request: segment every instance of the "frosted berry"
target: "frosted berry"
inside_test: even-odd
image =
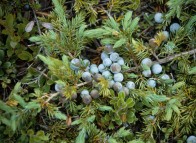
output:
[[[93,99],[97,99],[99,96],[99,91],[95,89],[93,89],[90,93],[90,94]]]
[[[24,8],[25,11],[29,11],[31,8],[29,4],[25,4],[23,8]]]
[[[126,83],[126,87],[129,89],[135,89],[135,83],[131,81],[129,81]]]
[[[165,42],[169,37],[169,32],[167,31],[163,31],[163,35],[165,36]]]
[[[161,13],[156,13],[154,16],[154,18],[155,22],[160,23],[164,22],[163,21],[163,14]]]
[[[111,45],[106,45],[104,49],[105,52],[109,54],[113,53],[114,51],[113,46]]]
[[[157,63],[152,66],[152,71],[154,74],[158,74],[162,72],[162,66],[159,64]]]
[[[96,82],[100,81],[101,77],[102,78],[104,77],[100,74],[98,73],[96,73],[93,77],[95,81],[98,81]]]
[[[114,74],[114,81],[117,82],[122,82],[124,78],[124,77],[122,73],[118,73]]]
[[[85,82],[89,82],[92,81],[92,78],[90,73],[88,72],[83,72],[82,74],[82,78]]]
[[[97,67],[97,65],[96,64],[92,64],[91,63],[90,68],[93,67]]]
[[[78,70],[81,65],[81,63],[79,59],[77,58],[75,58],[71,60],[70,66],[72,70]]]
[[[196,143],[196,137],[192,135],[187,138],[187,143]]]
[[[115,82],[113,85],[113,89],[116,91],[120,91],[122,88],[123,87],[121,83],[119,82]]]
[[[120,92],[124,92],[126,94],[124,95],[129,95],[129,89],[128,88],[123,86],[121,90],[120,91]]]
[[[156,87],[156,81],[152,79],[150,79],[147,81],[147,85],[153,88]]]
[[[142,65],[148,65],[146,66],[151,67],[153,63],[151,59],[149,58],[144,58],[141,62]]]
[[[83,97],[89,95],[89,91],[85,89],[81,91],[80,95],[83,99]]]
[[[113,81],[115,80],[109,80],[109,87],[112,88],[115,82]]]
[[[90,61],[88,59],[84,59],[83,62],[84,66],[90,66]]]
[[[92,99],[93,98],[89,95],[87,95],[83,97],[82,98],[83,103],[87,105],[91,103]]]
[[[174,32],[178,31],[181,26],[177,23],[174,23],[170,25],[170,32],[174,33]]]
[[[110,67],[110,71],[113,73],[119,73],[121,70],[121,66],[117,63],[113,63]]]
[[[119,54],[115,52],[111,54],[110,57],[111,61],[115,62],[119,60]]]
[[[59,92],[63,89],[63,85],[61,84],[56,83],[55,86],[55,91]]]
[[[164,73],[161,77],[161,79],[165,80],[170,79],[169,75],[165,74]]]
[[[106,52],[102,52],[101,55],[101,59],[104,60],[105,58],[109,58],[109,56]]]
[[[121,57],[120,56],[117,62],[118,64],[122,66],[123,65],[125,64],[124,59]]]
[[[102,74],[102,76],[106,79],[110,79],[112,75],[111,75],[110,71],[104,71]]]
[[[90,67],[90,72],[93,74],[95,74],[99,72],[98,67],[96,66],[92,66],[94,67]]]
[[[101,63],[98,67],[99,72],[103,73],[101,72],[105,71],[105,66],[102,64]]]
[[[153,121],[155,118],[155,116],[151,115],[150,115],[146,118],[149,120]]]
[[[109,67],[112,63],[111,59],[109,58],[105,58],[103,61],[103,65],[107,67]]]
[[[47,29],[52,30],[53,29],[53,25],[51,23],[45,22],[40,23],[43,24],[41,25]]]
[[[150,77],[151,75],[151,70],[145,70],[141,73],[146,77]]]
[[[71,99],[74,100],[77,98],[77,93],[73,93],[75,94],[72,94]]]

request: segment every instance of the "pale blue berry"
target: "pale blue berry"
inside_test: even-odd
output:
[[[101,59],[104,60],[105,58],[109,58],[109,56],[106,52],[102,52],[101,55]]]
[[[83,62],[85,66],[90,66],[90,61],[88,59],[84,59]]]
[[[89,95],[89,91],[85,89],[81,91],[80,95],[83,99],[83,97]]]
[[[117,62],[118,64],[122,66],[123,65],[125,64],[124,59],[121,57],[120,56]]]
[[[90,67],[90,72],[93,74],[95,74],[99,72],[98,68],[96,67],[98,66],[92,66],[94,67]]]
[[[177,23],[174,23],[170,25],[170,32],[174,33],[175,32],[179,30],[181,26]]]
[[[126,87],[129,89],[135,89],[135,83],[133,81],[129,81],[126,83]]]
[[[110,71],[113,73],[119,73],[121,70],[121,66],[117,63],[113,63],[110,67]]]
[[[111,61],[115,62],[119,60],[119,54],[115,52],[111,54],[110,57]]]
[[[122,82],[124,78],[124,77],[122,73],[118,73],[114,74],[114,81],[117,82]]]
[[[109,87],[112,88],[115,82],[113,81],[115,80],[109,80]]]
[[[163,31],[163,35],[165,36],[165,42],[169,37],[169,32],[167,31]]]
[[[99,96],[99,91],[95,89],[93,89],[90,93],[90,94],[93,99],[97,99]]]
[[[115,82],[113,85],[113,89],[116,91],[120,91],[122,88],[123,87],[121,83],[119,82]]]
[[[112,63],[111,59],[109,58],[105,58],[103,61],[103,65],[107,67],[109,67]]]
[[[55,86],[55,91],[59,92],[63,89],[63,85],[61,84],[56,83]]]
[[[93,81],[92,80],[92,78],[90,73],[88,72],[83,72],[82,75],[82,79],[87,82]]]
[[[111,71],[104,71],[103,73],[102,71],[102,76],[106,79],[110,79],[112,76],[110,72]]]
[[[146,118],[149,120],[153,121],[155,118],[155,116],[151,115],[150,115]]]
[[[101,63],[98,67],[99,72],[103,73],[101,72],[105,71],[105,66],[102,64]]]
[[[129,95],[129,89],[128,88],[123,86],[120,91],[120,92],[124,92],[126,94],[124,95]]]
[[[109,54],[113,53],[114,51],[113,46],[111,45],[106,45],[104,49],[105,52]]]
[[[161,74],[161,79],[165,80],[170,79],[169,75],[165,74],[163,74],[162,76]]]
[[[141,62],[142,65],[148,65],[146,66],[151,67],[153,63],[151,59],[149,58],[144,58]]]
[[[95,81],[99,82],[102,77],[103,79],[103,76],[101,74],[97,73],[93,76],[93,77]]]
[[[89,95],[85,95],[87,96],[83,96],[82,99],[83,103],[87,105],[91,103],[92,99],[93,98]]]
[[[160,23],[164,22],[163,21],[163,14],[161,13],[156,13],[154,16],[154,18],[155,22]]]
[[[150,77],[151,75],[151,70],[145,70],[141,73],[146,77]]]
[[[75,58],[71,60],[70,66],[72,70],[78,70],[81,65],[81,63],[79,59],[77,58]]]
[[[152,71],[154,74],[158,74],[162,72],[162,66],[159,64],[157,63],[152,66]]]
[[[147,82],[147,84],[148,86],[153,88],[156,87],[156,81],[152,79],[149,79]]]
[[[90,68],[93,67],[97,67],[97,65],[96,64],[92,64],[91,63]]]
[[[187,143],[196,143],[196,137],[192,135],[187,138]]]

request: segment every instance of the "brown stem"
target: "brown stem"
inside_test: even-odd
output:
[[[59,92],[57,92],[49,95],[51,96],[44,102],[47,103],[52,99],[58,95],[59,95]]]

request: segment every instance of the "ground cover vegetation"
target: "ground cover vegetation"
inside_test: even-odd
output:
[[[139,143],[196,143],[196,115],[196,39],[196,0],[151,0],[147,1],[141,0],[61,0],[2,0],[0,4],[0,112],[0,142],[15,143]]]

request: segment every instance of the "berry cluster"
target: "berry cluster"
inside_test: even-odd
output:
[[[142,73],[145,77],[150,77],[153,75],[151,74],[157,75],[161,73],[163,69],[161,65],[159,63],[155,63],[153,64],[152,60],[148,58],[144,58],[141,62],[141,66],[145,68],[144,69]],[[148,86],[153,88],[156,87],[156,83],[155,79],[151,78],[149,78],[147,82],[147,84]],[[164,74],[159,77],[163,80],[165,80],[170,79],[169,75],[165,74]]]

